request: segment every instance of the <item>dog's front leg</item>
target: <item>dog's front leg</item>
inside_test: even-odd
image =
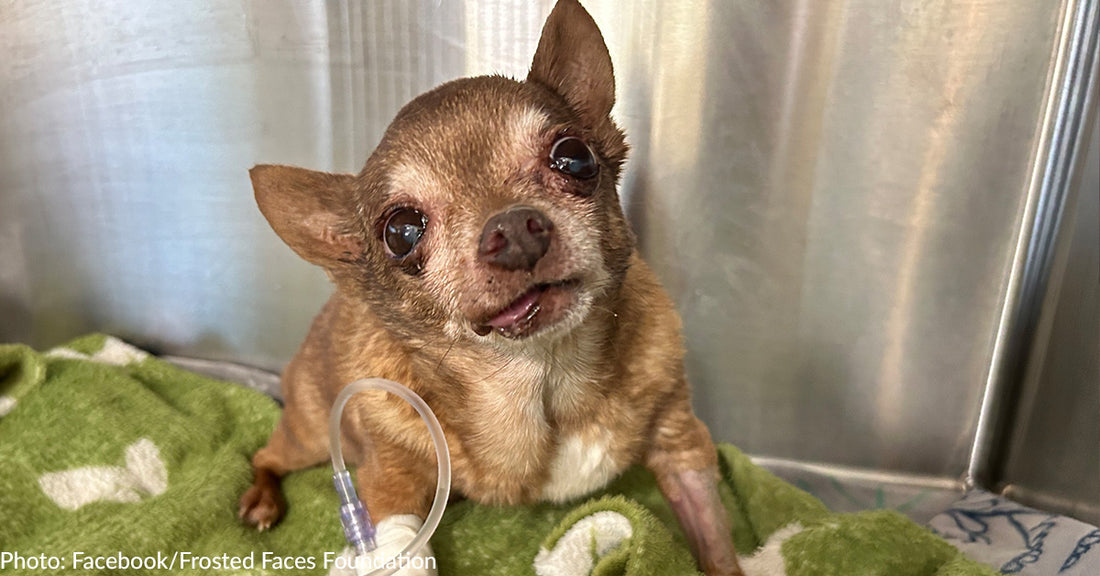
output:
[[[405,567],[397,572],[396,576],[436,576],[435,561],[430,544],[426,543],[418,552],[408,557],[398,557],[407,544],[414,538],[423,524],[431,505],[436,486],[437,470],[435,464],[418,458],[405,448],[372,441],[369,453],[357,470],[357,480],[361,497],[376,527],[375,542],[377,546],[367,557],[359,559],[359,567],[368,569],[359,573],[370,572],[372,568],[390,565],[387,560],[397,557],[397,565]]]
[[[699,566],[707,576],[743,576],[732,541],[732,536],[725,509],[720,499],[717,488],[719,477],[716,452],[708,430],[693,414],[686,398],[675,404],[658,419],[654,431],[651,448],[646,459],[646,466],[655,474],[659,487],[677,517]]]
[[[659,486],[678,518],[700,567],[707,576],[742,576],[732,542],[729,525],[716,488],[718,473],[716,466],[700,470],[686,470],[674,473],[659,479]]]

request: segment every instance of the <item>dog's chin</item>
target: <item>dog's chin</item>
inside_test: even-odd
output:
[[[502,308],[476,321],[470,322],[470,329],[478,336],[484,338],[503,338],[509,340],[520,340],[566,332],[583,320],[589,306],[590,296],[586,295],[579,280],[568,280],[556,282],[535,284]]]

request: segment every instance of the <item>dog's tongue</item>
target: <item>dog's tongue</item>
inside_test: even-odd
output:
[[[536,289],[532,289],[520,297],[495,317],[486,323],[493,328],[502,328],[507,327],[527,318],[531,314],[531,310],[537,303],[541,290]]]

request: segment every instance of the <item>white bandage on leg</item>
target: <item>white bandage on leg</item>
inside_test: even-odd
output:
[[[398,571],[394,572],[395,576],[436,576],[436,562],[429,543],[425,543],[423,547],[412,556],[398,556],[409,542],[414,538],[424,523],[419,516],[411,514],[389,516],[376,525],[375,541],[378,546],[367,555],[356,557],[354,551],[349,548],[344,551],[341,562],[333,566],[329,573],[332,576],[344,576],[353,574],[362,576],[381,568],[400,567]],[[354,564],[355,570],[340,569],[340,566],[349,566]]]

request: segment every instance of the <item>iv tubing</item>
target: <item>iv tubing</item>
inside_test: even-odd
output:
[[[350,477],[346,469],[340,443],[340,426],[343,409],[352,395],[370,389],[378,389],[395,395],[407,401],[419,414],[427,426],[434,443],[438,466],[437,484],[433,503],[423,525],[415,536],[398,555],[398,557],[411,557],[427,542],[438,526],[446,506],[449,495],[451,479],[451,468],[447,443],[440,424],[431,409],[420,396],[408,388],[393,381],[379,378],[359,379],[346,386],[336,398],[330,417],[330,451],[338,489],[340,489],[341,477],[345,478],[350,489]],[[398,568],[381,568],[369,573],[369,576],[387,576],[396,572]],[[357,544],[357,553],[362,554],[370,549]]]

